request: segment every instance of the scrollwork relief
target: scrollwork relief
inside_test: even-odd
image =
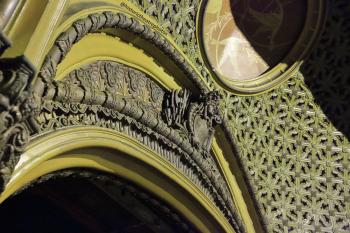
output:
[[[3,190],[5,185],[8,181],[19,158],[18,157],[22,152],[29,139],[30,130],[34,127],[31,117],[36,111],[36,106],[28,91],[28,85],[34,73],[34,69],[25,61],[23,57],[19,57],[14,59],[1,59],[0,62],[0,191]]]

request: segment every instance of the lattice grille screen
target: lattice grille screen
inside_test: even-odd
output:
[[[315,105],[312,95],[305,85],[303,77],[299,74],[274,91],[259,97],[251,97],[243,98],[231,96],[228,103],[228,115],[231,119],[232,127],[239,150],[242,163],[248,176],[263,217],[269,232],[285,232],[299,229],[303,232],[342,232],[349,232],[350,203],[349,184],[350,147],[348,142],[325,117],[321,109]]]
[[[347,139],[350,135],[350,5],[349,0],[332,0],[330,4],[330,13],[319,43],[301,72],[274,90],[256,97],[239,97],[229,94],[225,105],[225,114],[230,120],[231,127],[240,153],[240,157],[268,232],[350,232],[350,144]],[[158,20],[160,24],[170,32],[176,42],[198,67],[205,77],[209,85],[213,87],[201,61],[195,35],[195,19],[199,1],[184,0],[180,1],[148,0],[143,1],[131,0],[136,4]]]

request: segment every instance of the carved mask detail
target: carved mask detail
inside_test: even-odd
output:
[[[163,120],[170,126],[178,129],[182,131],[184,135],[188,135],[195,146],[202,149],[207,153],[209,152],[214,131],[213,127],[217,124],[221,124],[222,120],[219,108],[220,97],[218,92],[211,92],[197,99],[191,98],[188,90],[175,90],[168,94],[164,99]]]

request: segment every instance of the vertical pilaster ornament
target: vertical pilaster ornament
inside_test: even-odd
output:
[[[35,102],[29,93],[29,85],[34,73],[34,70],[28,62],[22,57],[11,59],[1,59],[0,62],[0,191],[2,191],[9,180],[16,164],[17,164],[19,157],[28,141],[30,132],[30,118],[35,112]]]

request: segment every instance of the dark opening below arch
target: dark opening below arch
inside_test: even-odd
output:
[[[0,207],[1,230],[7,233],[133,233],[140,232],[145,233],[152,232],[195,232],[191,225],[171,209],[163,203],[133,184],[110,175],[96,173],[91,171],[69,171],[57,172],[43,177],[7,200]]]

